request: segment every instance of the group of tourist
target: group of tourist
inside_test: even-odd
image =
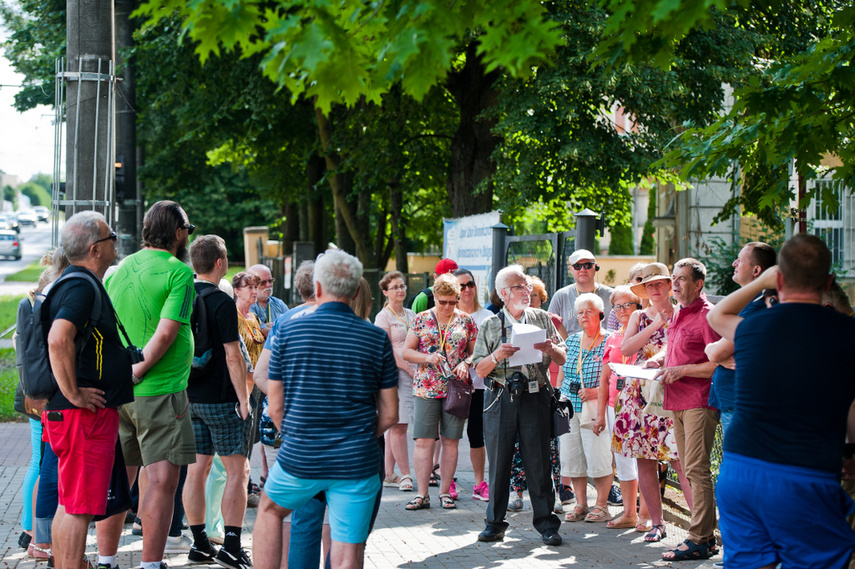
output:
[[[116,569],[118,544],[130,503],[129,486],[139,475],[142,569],[162,569],[164,553],[178,547],[195,563],[215,563],[236,569],[319,566],[322,543],[331,567],[359,567],[384,485],[413,494],[403,507],[412,512],[431,507],[430,486],[438,486],[438,507],[454,511],[461,489],[455,480],[459,442],[466,430],[475,480],[471,497],[487,502],[482,542],[502,541],[508,525],[505,513],[522,509],[523,490],[528,490],[533,525],[547,546],[561,545],[561,520],[643,532],[646,543],[665,539],[661,481],[668,462],[678,476],[692,518],[686,540],[661,555],[667,561],[706,559],[720,552],[714,530],[720,524],[727,568],[776,566],[844,567],[855,544],[855,536],[845,519],[853,506],[838,482],[855,474],[854,426],[846,427],[855,394],[855,357],[830,345],[855,334],[846,295],[827,303],[847,315],[820,307],[831,284],[829,251],[818,239],[801,234],[784,244],[777,268],[775,250],[762,242],[748,243],[734,262],[734,281],[743,288],[714,306],[705,296],[706,268],[697,259],[635,265],[624,284],[613,289],[596,282],[597,260],[591,252],[577,249],[567,260],[574,283],[555,292],[546,311],[547,287],[516,264],[497,271],[492,305],[481,308],[474,274],[447,258],[437,264],[433,286],[418,293],[408,309],[405,275],[390,271],[379,282],[386,304],[370,324],[371,294],[359,260],[334,248],[297,268],[294,285],[305,303],[290,310],[270,293],[273,277],[263,265],[224,281],[229,264],[224,241],[213,234],[188,239],[195,229],[177,202],[155,203],[144,216],[143,248],[113,269],[117,236],[97,212],[81,212],[65,221],[61,247],[41,284],[78,271],[95,279],[61,279],[45,300],[47,343],[58,391],[30,424],[45,431],[39,479],[53,479],[52,533],[31,511],[32,547],[62,569],[81,568],[88,524],[97,519],[99,569]],[[248,458],[257,441],[263,446],[262,491],[253,534],[253,560],[240,544],[246,504],[253,505]],[[765,491],[770,484],[829,498],[797,513]],[[723,423],[725,453],[716,490],[712,482],[710,455],[718,421]],[[526,356],[513,341],[516,333],[538,329],[542,335]],[[556,432],[553,416],[563,408],[573,409],[568,432]],[[787,330],[797,321],[813,332],[797,344]],[[192,541],[181,536],[181,514],[186,514]],[[89,323],[96,295],[104,309]],[[624,510],[613,519],[607,505],[621,503]],[[411,471],[408,436],[415,440]],[[768,310],[765,297],[780,301]]]

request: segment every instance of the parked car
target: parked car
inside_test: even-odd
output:
[[[0,256],[10,256],[17,260],[21,259],[21,250],[19,238],[16,232],[9,230],[0,230]]]
[[[20,226],[18,222],[15,214],[9,213],[0,214],[0,230],[10,230],[20,233]]]
[[[37,222],[37,216],[35,212],[31,210],[25,210],[17,213],[17,218],[18,222],[21,226],[26,225],[30,225],[35,227]]]
[[[33,209],[37,216],[38,221],[47,223],[49,221],[50,213],[50,209],[44,206],[34,206]]]

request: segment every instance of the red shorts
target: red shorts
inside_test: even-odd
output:
[[[119,426],[119,411],[114,408],[99,409],[94,413],[85,409],[76,408],[44,413],[47,417],[45,424],[52,449],[58,458],[58,484],[59,504],[65,507],[66,513],[82,515],[105,515]]]

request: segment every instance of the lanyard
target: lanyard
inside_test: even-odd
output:
[[[405,329],[405,333],[407,333],[409,328],[409,319],[406,313],[406,309],[403,310],[404,315],[404,319],[401,318],[394,309],[391,308],[391,306],[388,306],[389,310],[393,312],[397,319],[404,325]]]
[[[444,355],[445,354],[444,347],[449,334],[450,327],[454,318],[454,314],[453,313],[446,326],[444,334],[441,325],[440,326],[436,317],[436,313],[432,309],[432,314],[437,325],[440,336],[439,352]]]
[[[582,376],[582,366],[583,356],[582,341],[582,337],[580,337],[579,348],[579,353],[577,363],[577,374],[579,377],[580,383],[585,384]],[[588,351],[592,352],[600,336],[600,331],[598,331],[597,335],[590,346]]]

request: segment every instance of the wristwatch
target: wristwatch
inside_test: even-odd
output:
[[[470,367],[473,365],[473,357],[471,356],[464,360],[464,364],[465,362],[469,368]]]
[[[497,365],[498,365],[499,361],[496,358],[494,353],[491,353],[490,357],[491,357],[492,362]]]

